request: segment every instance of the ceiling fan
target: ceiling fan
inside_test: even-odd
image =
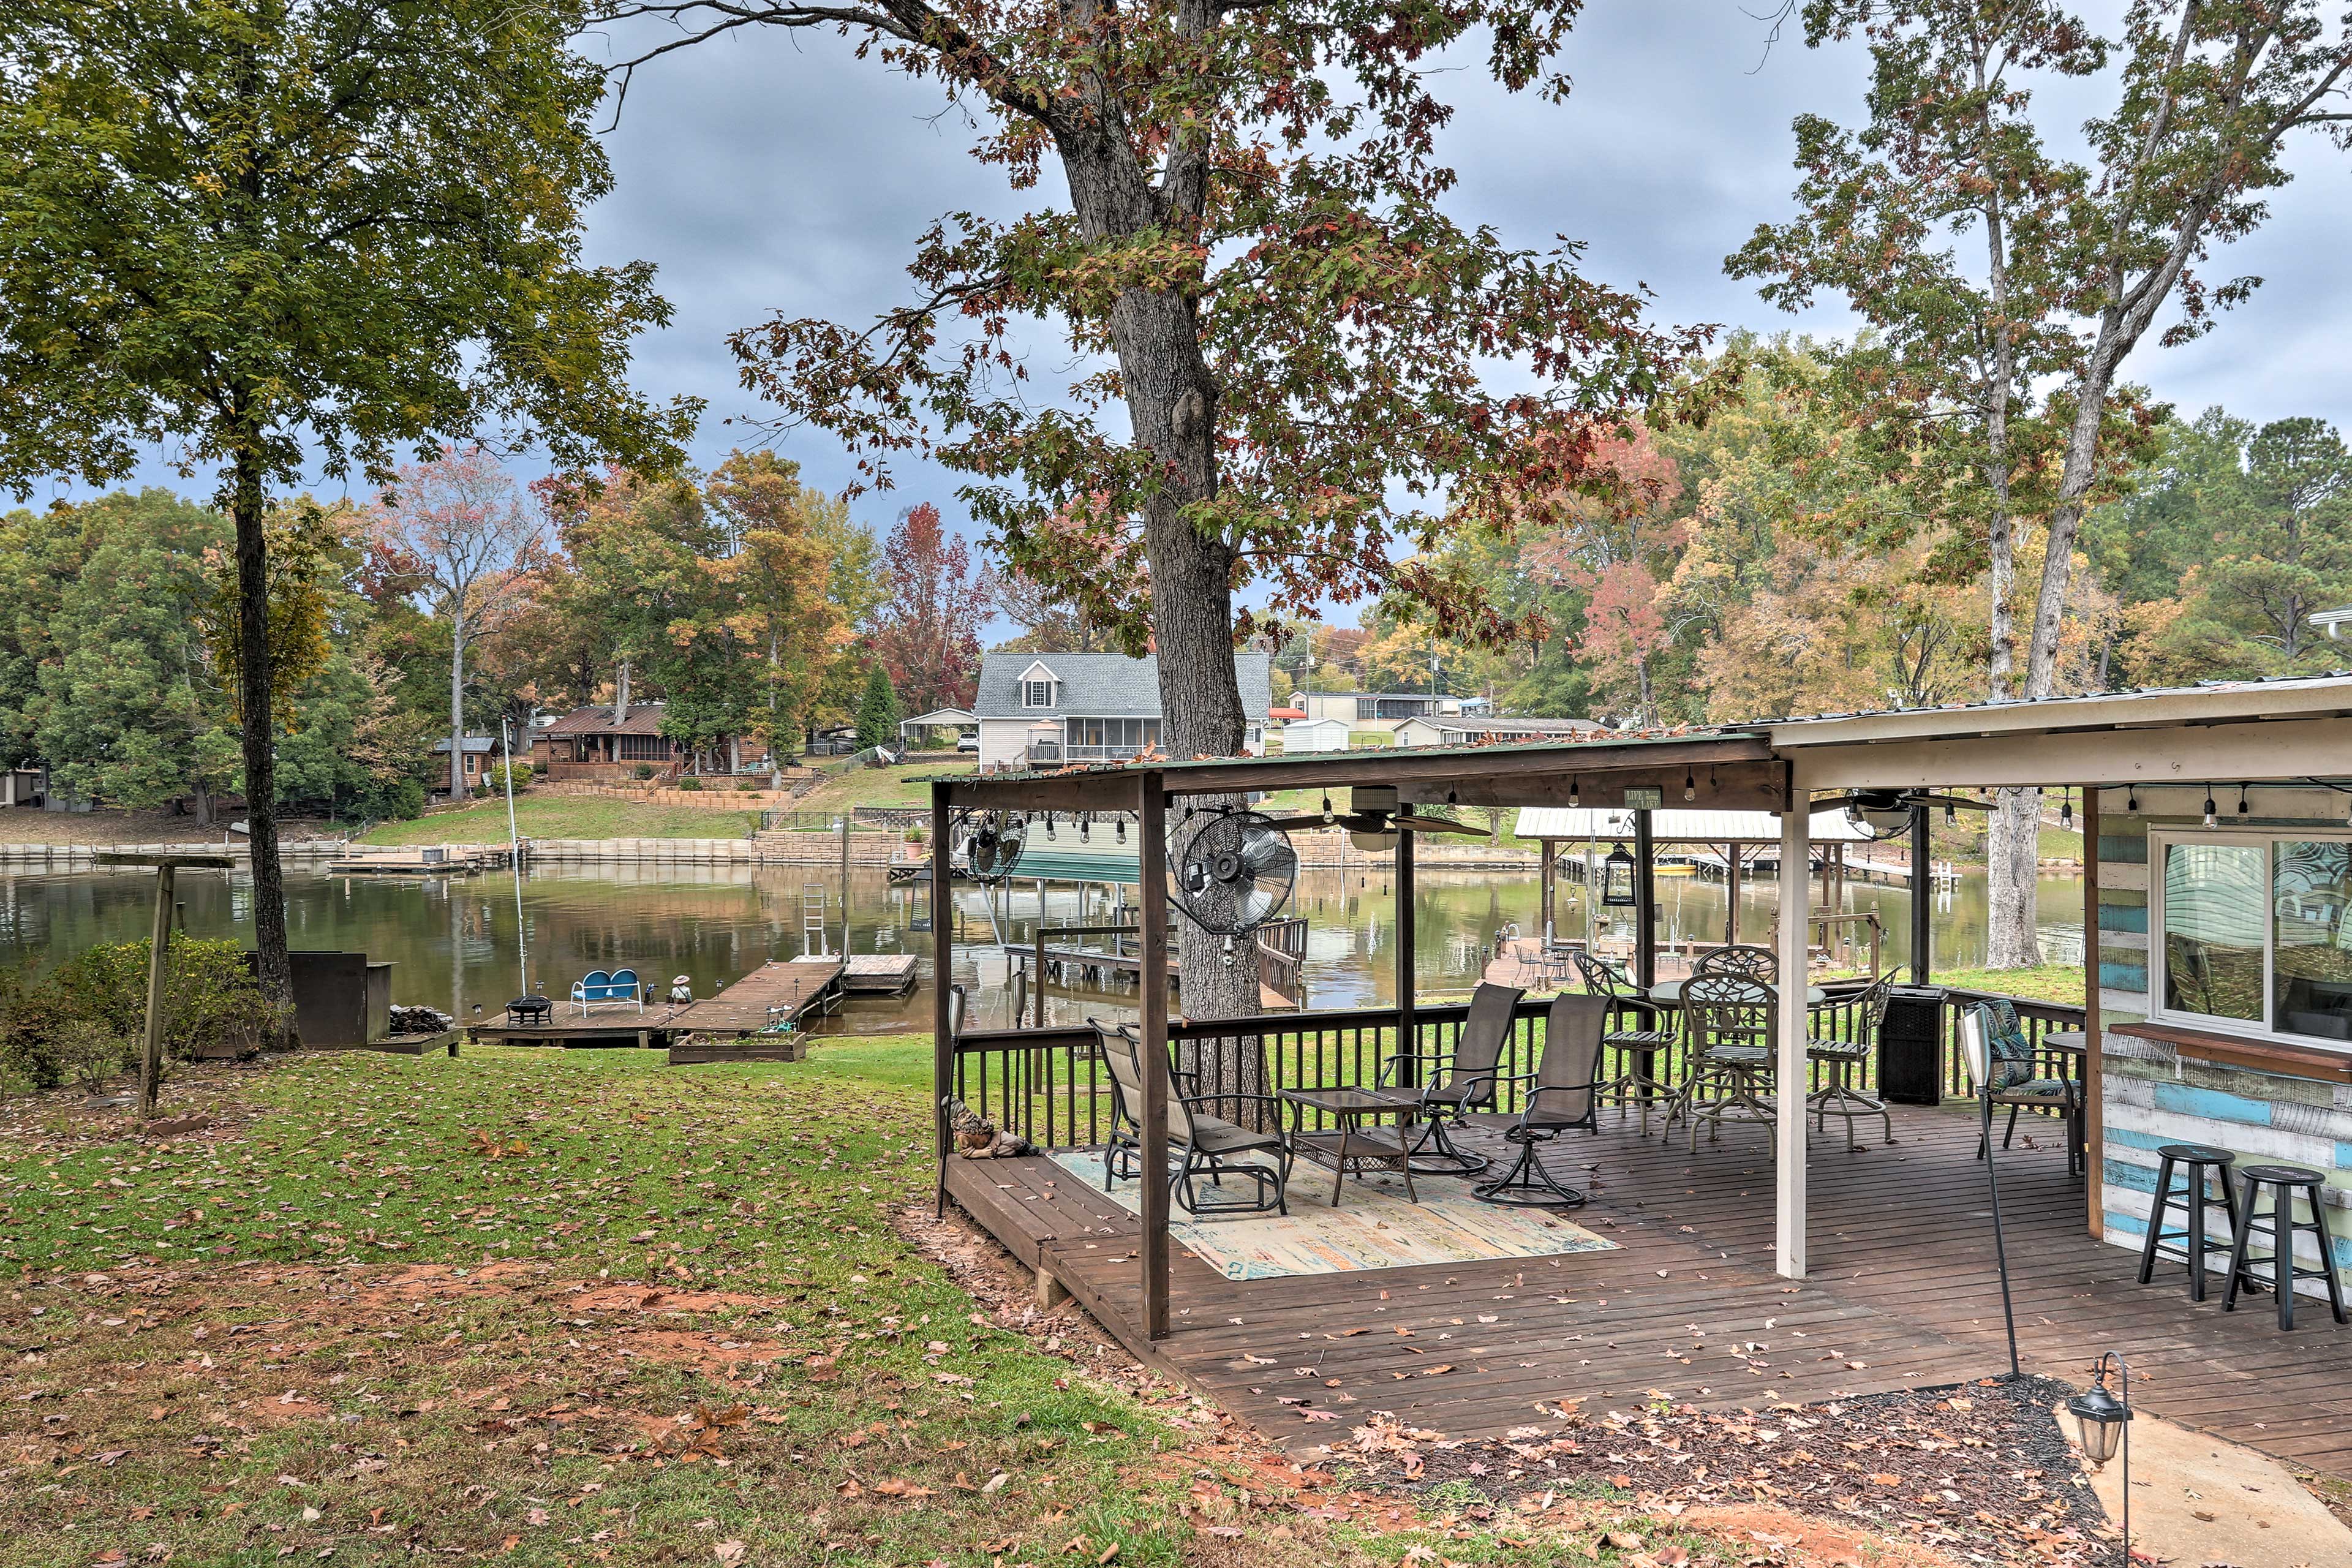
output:
[[[1489,830],[1444,816],[1423,815],[1400,805],[1397,788],[1387,785],[1358,785],[1349,789],[1349,809],[1343,813],[1330,811],[1328,796],[1323,813],[1271,819],[1265,826],[1281,828],[1339,826],[1349,831],[1358,847],[1373,851],[1385,847],[1397,831],[1447,833],[1490,837]]]
[[[1995,808],[1990,802],[1937,793],[1890,789],[1856,790],[1812,803],[1812,810],[1843,809],[1852,822],[1869,830],[1874,840],[1901,837],[1910,830],[1914,807],[1941,806],[1948,810],[1991,811]]]

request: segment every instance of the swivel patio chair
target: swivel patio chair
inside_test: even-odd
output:
[[[1471,1175],[1486,1170],[1489,1159],[1456,1147],[1447,1129],[1463,1125],[1465,1114],[1493,1108],[1501,1056],[1510,1038],[1516,1007],[1525,994],[1523,989],[1482,982],[1475,989],[1452,1053],[1393,1053],[1381,1065],[1375,1082],[1381,1089],[1414,1087],[1404,1079],[1405,1068],[1424,1076],[1419,1087],[1421,1132],[1408,1151],[1415,1173]]]
[[[1517,1160],[1501,1176],[1473,1188],[1473,1195],[1486,1202],[1519,1206],[1581,1206],[1589,1200],[1585,1193],[1560,1184],[1544,1167],[1538,1150],[1576,1127],[1597,1134],[1598,1079],[1611,1004],[1604,998],[1591,994],[1564,994],[1554,998],[1547,1014],[1545,1035],[1534,1072],[1499,1077],[1497,1082],[1527,1086],[1523,1106],[1515,1113],[1479,1112],[1479,1124],[1499,1129],[1504,1141],[1518,1149]]]
[[[1773,1031],[1774,993],[1759,981],[1722,973],[1693,976],[1682,988],[1689,1056],[1687,1076],[1668,1118],[1669,1130],[1676,1118],[1688,1119],[1690,1148],[1695,1154],[1699,1123],[1708,1124],[1711,1142],[1719,1142],[1721,1126],[1727,1121],[1762,1126],[1770,1143],[1776,1142],[1776,1109],[1763,1090],[1771,1082],[1774,1067]]]
[[[1629,1105],[1639,1104],[1641,1134],[1646,1136],[1648,1117],[1654,1105],[1671,1105],[1678,1090],[1655,1076],[1654,1066],[1659,1053],[1670,1053],[1680,1035],[1675,1027],[1661,1026],[1662,1007],[1641,994],[1614,965],[1580,948],[1569,954],[1588,993],[1607,1001],[1603,1049],[1618,1051],[1619,1075],[1600,1086],[1599,1095],[1614,1102],[1622,1112]],[[1630,1029],[1617,1026],[1629,1017],[1638,1026]]]
[[[1294,1158],[1288,1135],[1277,1122],[1272,1131],[1251,1130],[1216,1116],[1204,1108],[1213,1104],[1251,1101],[1265,1103],[1278,1118],[1283,1106],[1278,1097],[1227,1090],[1213,1095],[1171,1092],[1166,1109],[1169,1148],[1182,1154],[1177,1169],[1167,1173],[1172,1197],[1196,1218],[1223,1214],[1276,1212],[1286,1215],[1286,1182]],[[1134,1025],[1108,1028],[1097,1024],[1098,1045],[1114,1086],[1114,1117],[1124,1114],[1130,1135],[1125,1145],[1135,1152],[1134,1175],[1142,1178],[1140,1111],[1144,1102],[1142,1044]],[[1197,1184],[1204,1175],[1213,1188],[1222,1191],[1227,1176],[1249,1181],[1254,1195],[1248,1200],[1204,1199]],[[1194,1076],[1170,1068],[1172,1091],[1195,1079]],[[1114,1176],[1110,1149],[1106,1149],[1106,1191]],[[1244,1157],[1260,1152],[1276,1156],[1272,1166]]]
[[[1880,977],[1853,1003],[1809,1009],[1807,1059],[1825,1068],[1829,1082],[1807,1098],[1818,1128],[1825,1131],[1827,1119],[1833,1116],[1845,1120],[1849,1152],[1857,1149],[1853,1125],[1857,1119],[1877,1118],[1884,1123],[1886,1143],[1893,1144],[1891,1115],[1885,1103],[1854,1087],[1851,1075],[1870,1061],[1876,1047],[1894,974]],[[1840,1013],[1847,1016],[1847,1032],[1842,1035],[1835,1031]]]

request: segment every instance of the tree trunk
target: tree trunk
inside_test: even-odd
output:
[[[268,562],[264,525],[265,500],[261,461],[250,452],[239,452],[233,464],[231,495],[238,595],[239,700],[258,982],[265,997],[282,1010],[283,1026],[276,1048],[295,1047],[285,892],[276,827],[274,731],[268,621]]]
[[[214,814],[212,795],[208,785],[199,783],[193,788],[192,796],[197,826],[200,829],[209,829],[214,824]]]
[[[463,608],[461,604],[453,611],[451,681],[450,691],[451,754],[449,775],[449,795],[453,803],[467,797],[463,764],[464,740],[463,677],[465,626]]]
[[[2032,789],[2005,788],[1997,792],[1997,805],[1990,821],[1987,843],[1989,906],[1987,968],[1998,969],[2031,967],[2042,962],[2038,942],[2036,890],[2038,869],[2039,800]]]

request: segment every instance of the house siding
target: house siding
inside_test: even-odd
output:
[[[2101,1205],[2107,1242],[2136,1250],[2143,1245],[2152,1210],[2160,1145],[2180,1142],[2212,1144],[2231,1151],[2243,1163],[2263,1161],[2308,1166],[2329,1173],[2323,1194],[2339,1270],[2352,1267],[2352,1086],[2205,1062],[2164,1043],[2106,1031],[2102,1043],[2103,1139]],[[2126,791],[2101,792],[2097,911],[2088,958],[2100,987],[2102,1027],[2146,1019],[2151,1013],[2149,831],[2153,827],[2195,828],[2202,822],[2163,791],[2141,791],[2142,812],[2128,811]],[[2341,815],[2317,816],[2264,816],[2259,825],[2341,831]],[[2217,1201],[2209,1212],[2209,1238],[2227,1249],[2228,1218]],[[2296,1238],[2298,1261],[2315,1266],[2317,1251],[2307,1236]],[[2315,1279],[2298,1285],[2306,1295],[2325,1292]]]

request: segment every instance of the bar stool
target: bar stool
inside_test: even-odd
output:
[[[2340,1324],[2350,1321],[2334,1265],[2332,1242],[2320,1194],[2325,1179],[2322,1172],[2284,1163],[2244,1166],[2239,1173],[2245,1184],[2231,1248],[2230,1280],[2225,1288],[2224,1310],[2233,1310],[2242,1277],[2253,1280],[2247,1255],[2249,1241],[2259,1228],[2272,1241],[2272,1287],[2278,1299],[2278,1325],[2283,1331],[2294,1328],[2294,1280],[2302,1279],[2325,1279],[2335,1321]],[[2301,1268],[2294,1258],[2294,1237],[2298,1230],[2312,1234],[2322,1263],[2315,1268]],[[2310,1210],[2309,1219],[2296,1219],[2293,1202],[2299,1188]],[[2261,1192],[2265,1185],[2274,1190],[2269,1214],[2256,1214]]]
[[[2179,1143],[2160,1146],[2156,1196],[2142,1249],[2137,1281],[2149,1284],[2158,1256],[2184,1261],[2189,1267],[2189,1291],[2193,1301],[2206,1300],[2207,1184],[2209,1175],[2217,1173],[2233,1243],[2240,1228],[2240,1210],[2231,1177],[2233,1152],[2212,1146]],[[2164,1224],[2177,1206],[2188,1216],[2185,1230],[2165,1230]],[[2176,1193],[2173,1181],[2176,1166],[2185,1166],[2185,1190]],[[2170,1245],[2178,1239],[2183,1247]]]

